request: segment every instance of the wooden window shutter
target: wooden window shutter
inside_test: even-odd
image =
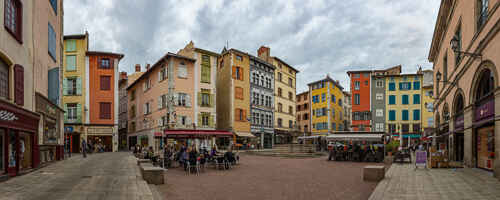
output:
[[[234,65],[232,68],[232,78],[235,79],[236,79],[236,68]]]
[[[246,116],[246,110],[242,110],[242,114],[243,112],[242,117],[243,119],[240,120],[245,121],[246,121],[247,117]]]
[[[244,80],[243,76],[244,74],[242,69],[240,66],[239,70],[239,74],[240,80],[244,81],[242,80]]]
[[[109,58],[109,63],[110,67],[109,65],[110,69],[114,69],[114,58]]]
[[[239,109],[235,109],[235,113],[233,114],[235,114],[234,119],[235,121],[239,121]]]
[[[14,92],[15,97],[14,99],[16,104],[23,106],[24,104],[24,68],[20,65],[16,64],[14,68],[15,87],[15,94]]]

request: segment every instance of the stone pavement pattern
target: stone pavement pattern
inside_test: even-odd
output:
[[[489,200],[500,199],[500,182],[489,173],[480,169],[467,168],[453,169],[424,169],[420,168],[415,171],[413,164],[393,164],[387,173],[385,179],[379,183],[375,190],[369,199],[372,200],[460,200],[470,199],[479,200]]]
[[[211,166],[203,173],[199,175],[186,175],[182,169],[178,168],[170,169],[166,174],[166,185],[155,185],[156,189],[162,193],[164,198],[170,200],[234,200],[254,200],[258,199],[287,200],[333,199],[344,200],[367,200],[376,186],[377,182],[363,182],[363,166],[375,163],[359,163],[326,161],[327,157],[313,158],[286,158],[263,156],[241,155],[241,163],[234,168],[226,171],[217,171]]]
[[[128,152],[116,152],[114,153],[95,153],[84,158],[80,155],[76,155],[66,160],[57,162],[28,174],[10,179],[10,180],[0,183],[0,200],[58,200],[62,199],[81,200],[98,200],[102,199],[111,200],[117,199],[130,200],[148,200],[153,199],[152,193],[146,182],[142,180],[139,169],[136,163],[136,159]]]

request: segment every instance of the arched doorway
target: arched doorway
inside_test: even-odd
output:
[[[453,139],[452,146],[453,144],[452,160],[459,162],[462,162],[464,157],[464,112],[463,114],[464,106],[464,98],[460,89],[455,96],[453,104],[453,125],[454,123],[453,132]]]
[[[495,73],[489,68],[484,66],[477,74],[475,87],[473,89],[474,110],[473,125],[475,138],[474,145],[474,153],[477,167],[485,169],[492,170],[494,165],[495,139],[494,121],[495,111],[495,106],[494,91],[496,86],[495,81]]]

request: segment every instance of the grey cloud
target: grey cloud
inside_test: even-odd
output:
[[[232,1],[226,0],[194,1],[136,1],[132,0],[92,1],[65,1],[65,34],[81,33],[86,27],[91,35],[91,47],[95,50],[108,50],[124,53],[125,57],[120,64],[120,70],[132,72],[134,63],[153,63],[168,51],[176,52],[191,40],[199,47],[220,52],[228,40],[230,47],[255,54],[260,45],[271,46],[271,54],[281,58],[301,71],[298,75],[298,92],[305,90],[309,81],[323,78],[328,74],[341,82],[345,89],[349,90],[347,70],[382,68],[402,64],[404,72],[415,72],[417,64],[428,68],[432,66],[426,60],[440,1],[430,0],[376,0],[326,1],[280,0],[273,1],[259,0],[248,0]],[[67,9],[79,9],[74,12]]]

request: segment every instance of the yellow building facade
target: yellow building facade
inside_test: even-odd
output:
[[[217,75],[218,79],[216,84],[217,92],[216,110],[217,112],[217,129],[231,131],[238,136],[251,136],[249,116],[250,118],[250,93],[249,58],[248,54],[235,49],[224,49],[218,59],[218,64]]]
[[[422,101],[422,74],[402,74],[398,75],[385,75],[386,93],[386,110],[385,112],[387,128],[388,132],[393,135],[398,135],[402,132],[406,137],[419,138],[423,130],[423,126],[422,113],[424,109],[424,104]]]
[[[87,116],[85,111],[86,95],[85,93],[86,89],[85,83],[86,65],[86,53],[88,49],[88,33],[80,35],[69,35],[64,36],[63,79],[63,85],[62,106],[66,112],[64,118],[65,125],[69,125],[70,129],[65,129],[67,133],[85,133],[83,125]]]
[[[311,128],[312,135],[326,135],[333,132],[338,131],[342,131],[346,129],[343,126],[343,109],[342,105],[343,101],[343,88],[338,82],[333,80],[327,76],[326,78],[318,81],[314,82],[308,84],[309,87],[311,111]]]

